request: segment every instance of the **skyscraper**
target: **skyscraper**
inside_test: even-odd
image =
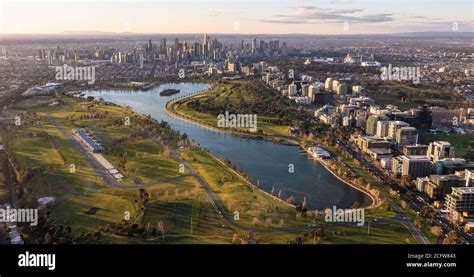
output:
[[[151,51],[153,47],[151,39],[149,39],[148,43],[148,47],[147,47],[149,51]]]
[[[179,47],[179,38],[175,38],[174,43],[174,45],[175,51],[179,51],[180,50]]]
[[[204,34],[203,49],[203,55],[207,57],[209,53],[211,46],[210,37],[206,34]]]
[[[160,54],[164,54],[166,55],[167,48],[166,43],[166,38],[161,38],[160,50]]]
[[[455,156],[455,148],[449,142],[445,141],[434,141],[429,144],[428,151],[428,157],[434,162],[435,162],[442,159],[450,158],[454,158]]]

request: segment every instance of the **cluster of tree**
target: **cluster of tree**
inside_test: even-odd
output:
[[[161,221],[157,222],[155,226],[150,223],[145,224],[141,224],[133,223],[129,221],[124,220],[119,223],[115,224],[109,224],[105,227],[100,230],[104,233],[109,233],[130,238],[145,239],[151,239],[161,237],[164,239],[165,235],[165,224]]]
[[[424,205],[421,209],[420,211],[420,215],[422,215],[424,217],[430,218],[431,223],[433,223],[436,217],[437,217],[437,213],[435,209],[428,205]]]
[[[271,62],[272,64],[278,66],[282,72],[287,72],[292,69],[295,73],[295,77],[297,72],[304,72],[310,75],[331,77],[335,73],[347,73],[352,74],[356,73],[363,74],[369,74],[380,75],[380,71],[376,68],[370,67],[353,66],[349,66],[346,64],[334,64],[318,63],[304,64],[304,60],[300,59],[279,59]],[[337,57],[344,58],[347,54],[347,52],[343,53],[342,52],[330,51],[330,54],[326,51],[315,51],[321,54],[311,54],[309,57],[324,55],[328,55],[333,57]]]
[[[66,225],[57,225],[51,217],[49,209],[45,208],[38,220],[38,224],[35,226],[31,226],[28,224],[21,225],[20,230],[21,235],[26,244],[69,244],[74,242],[75,238],[72,234],[72,230],[70,226]]]
[[[74,120],[82,120],[99,119],[103,119],[107,118],[107,112],[94,112],[96,113],[92,113],[77,115],[70,119]]]
[[[209,113],[215,116],[226,112],[237,114],[256,114],[275,118],[270,121],[278,125],[284,125],[288,126],[296,124],[300,126],[304,133],[308,133],[310,129],[317,125],[313,115],[312,117],[309,112],[303,110],[288,98],[283,96],[272,88],[267,87],[265,83],[259,79],[252,79],[245,82],[237,82],[233,83],[228,93],[223,94],[222,92],[227,92],[226,88],[221,91],[217,88],[216,94],[208,97],[194,100],[188,102],[188,108],[204,113]],[[232,93],[237,95],[237,103],[231,103],[228,96]],[[243,94],[250,94],[252,101],[246,101]],[[220,97],[222,100],[218,101]]]
[[[287,243],[292,244],[300,244],[298,245],[305,244],[311,244],[309,243],[315,244],[319,243],[326,235],[324,229],[320,227],[315,229],[308,232],[304,232],[300,234],[293,240],[288,240]]]
[[[259,240],[257,234],[251,231],[250,231],[245,235],[241,235],[237,233],[234,233],[232,240],[232,243],[235,244],[258,244],[259,242]]]
[[[135,198],[134,200],[135,214],[134,222],[141,222],[144,216],[145,212],[146,204],[148,203],[149,199],[149,195],[146,191],[146,190],[142,188],[138,190],[138,194]]]
[[[450,231],[447,235],[443,241],[443,244],[459,244],[460,242],[460,238],[458,236],[456,231]]]

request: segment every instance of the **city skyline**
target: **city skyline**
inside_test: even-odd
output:
[[[254,34],[379,34],[432,31],[452,31],[467,32],[472,31],[472,3],[468,1],[437,1],[433,3],[424,0],[414,1],[399,1],[395,3],[382,3],[373,1],[287,1],[276,3],[269,1],[250,2],[246,1],[234,1],[230,3],[223,1],[198,1],[194,2],[182,1],[173,2],[165,1],[144,1],[139,3],[123,1],[117,3],[103,2],[58,0],[53,2],[39,1],[33,2],[21,1],[3,1],[0,5],[0,34],[59,34],[71,32],[149,33],[185,33],[190,34],[199,33]],[[38,14],[45,15],[38,18]],[[161,9],[167,12],[160,13]],[[71,17],[71,12],[76,15]]]

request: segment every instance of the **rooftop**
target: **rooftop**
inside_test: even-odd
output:
[[[446,141],[435,141],[432,143],[444,146],[449,146],[452,144]]]
[[[428,161],[430,160],[429,157],[428,157],[424,155],[409,155],[407,156],[403,156],[403,158],[411,161]]]

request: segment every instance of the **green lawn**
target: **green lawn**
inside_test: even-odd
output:
[[[56,223],[70,225],[75,235],[85,232],[96,231],[108,224],[119,223],[124,217],[126,211],[135,216],[135,200],[137,196],[138,188],[119,189],[110,187],[94,176],[92,169],[88,167],[83,157],[69,142],[64,136],[46,117],[49,114],[69,132],[76,126],[85,126],[97,136],[107,148],[111,148],[113,139],[131,134],[135,128],[141,128],[139,122],[143,118],[123,108],[108,106],[92,106],[86,101],[82,102],[75,99],[66,99],[66,105],[61,107],[38,107],[28,112],[35,113],[36,123],[20,128],[10,135],[10,144],[21,169],[36,168],[42,167],[42,171],[29,180],[27,186],[36,197],[53,196],[58,198],[58,203],[52,207],[51,214]],[[145,188],[151,198],[146,205],[144,217],[140,219],[140,223],[155,226],[159,220],[165,223],[167,236],[164,243],[230,243],[235,231],[225,224],[196,180],[191,177],[184,177],[169,183],[161,183]],[[250,225],[254,217],[258,217],[260,221],[258,226],[264,228],[263,223],[266,218],[272,217],[274,223],[271,227],[278,227],[280,219],[286,219],[285,225],[302,225],[304,220],[295,220],[296,209],[272,199],[260,192],[255,192],[235,175],[205,153],[199,150],[183,152],[183,157],[189,159],[217,193],[231,213],[238,209],[240,213],[240,223]],[[180,163],[164,154],[162,144],[152,139],[137,139],[116,145],[126,156],[127,175],[139,177],[143,183],[154,182],[178,176]],[[137,239],[123,238],[108,233],[103,242],[137,243]],[[123,119],[124,114],[130,115],[137,125],[125,126],[114,124],[117,120]],[[113,164],[117,165],[118,160],[109,153],[103,155]],[[92,118],[98,111],[103,112],[106,118]],[[44,136],[35,136],[30,134],[48,133],[51,141]],[[69,172],[69,164],[74,164],[76,169],[74,173]],[[158,240],[148,243],[162,243]],[[10,110],[12,114],[20,110]]]
[[[250,92],[240,89],[233,89],[231,84],[226,84],[214,87],[211,91],[174,103],[173,106],[175,112],[182,116],[183,116],[198,122],[212,127],[217,128],[217,117],[211,114],[194,110],[189,107],[188,102],[196,100],[203,102],[212,97],[213,100],[216,106],[223,106],[227,100],[231,106],[238,106],[240,101],[238,95],[240,94],[246,103],[254,103],[255,101]],[[275,118],[259,114],[257,117],[257,129],[260,129],[264,134],[277,136],[288,137],[288,132],[289,126],[278,125],[277,123],[273,123]],[[227,131],[232,131],[244,133],[249,133],[249,130],[244,128],[235,128]]]
[[[456,157],[462,158],[468,153],[471,143],[474,143],[474,136],[465,135],[457,134],[426,134],[427,143],[438,140],[451,142],[450,143],[455,147],[455,153]]]
[[[402,109],[416,108],[421,105],[426,104],[433,106],[446,106],[450,108],[466,106],[461,97],[452,92],[435,87],[427,87],[425,86],[413,87],[407,84],[396,82],[386,82],[383,86],[375,91],[370,91],[368,96],[374,99],[377,104],[386,105],[394,105]]]
[[[358,244],[362,243],[367,244],[414,244],[418,243],[411,235],[407,229],[401,225],[397,224],[372,224],[370,228],[370,234],[367,233],[367,224],[360,227],[356,226],[352,227],[338,227],[333,230],[329,229],[326,237],[323,237],[321,243],[326,244]]]
[[[257,228],[267,228],[264,221],[268,218],[272,218],[272,223],[270,227],[276,228],[286,226],[302,226],[308,224],[308,219],[304,217],[300,219],[296,219],[296,209],[279,201],[272,199],[265,195],[257,189],[253,189],[242,180],[213,158],[201,150],[197,149],[191,151],[185,152],[181,155],[189,161],[198,171],[205,181],[207,181],[212,189],[224,205],[228,213],[233,216],[236,211],[239,212],[239,224],[253,226],[253,222],[254,218],[258,218]],[[283,219],[283,225],[280,224]]]
[[[114,139],[129,135],[137,128],[141,128],[140,122],[145,119],[125,108],[110,106],[94,106],[89,102],[66,98],[66,105],[58,107],[38,107],[28,110],[30,116],[34,116],[34,123],[14,131],[3,137],[9,140],[9,145],[22,171],[40,167],[42,171],[33,176],[26,184],[30,192],[38,197],[53,196],[58,197],[58,203],[52,207],[52,217],[56,223],[71,225],[74,234],[98,230],[106,225],[120,222],[124,217],[125,212],[135,213],[138,188],[134,186],[123,189],[110,187],[97,178],[85,162],[83,157],[45,116],[50,113],[68,132],[76,126],[86,126],[103,142],[106,148],[110,148]],[[194,178],[186,177],[170,182],[161,182],[145,189],[150,195],[143,217],[135,218],[141,224],[154,226],[159,222],[163,222],[166,229],[165,243],[231,243],[235,232],[242,238],[246,238],[248,232],[236,231],[227,226],[210,202],[207,195]],[[295,208],[274,199],[252,187],[226,167],[201,149],[195,149],[180,152],[182,157],[189,161],[220,199],[229,214],[233,217],[235,211],[239,212],[238,224],[263,228],[276,228],[292,226],[306,226],[312,222],[306,215],[298,216]],[[114,145],[126,156],[126,181],[132,176],[138,177],[145,183],[160,181],[180,175],[178,161],[165,155],[161,143],[153,138],[131,140]],[[320,243],[351,243],[368,242],[361,227],[341,230],[328,234]],[[369,243],[406,243],[404,231],[396,228],[392,230],[374,228]],[[109,234],[104,234],[105,238],[98,243],[163,243],[161,239],[146,241]],[[261,243],[284,243],[288,240],[294,240],[297,234],[259,235]],[[367,217],[391,217],[391,213],[382,207],[368,212]],[[263,127],[274,132],[286,133],[285,126],[262,125]],[[123,119],[124,115],[132,116],[131,127],[115,123]],[[107,152],[105,156],[113,165],[118,166],[119,159]],[[361,174],[365,173],[347,160],[349,165]],[[74,164],[77,169],[74,173],[69,172],[69,164]],[[15,114],[22,109],[17,106],[15,110],[7,110],[7,113]],[[100,113],[103,118],[93,118],[88,115]],[[37,135],[43,132],[47,133],[50,140],[45,136]],[[369,182],[371,176],[363,175]],[[269,226],[264,221],[271,219]],[[36,103],[27,103],[32,106]]]
[[[109,148],[113,139],[131,133],[133,129],[127,127],[107,126],[108,123],[121,118],[130,111],[119,107],[107,106],[98,106],[87,111],[75,113],[84,102],[78,102],[74,99],[67,99],[65,107],[41,107],[29,112],[36,112],[37,123],[16,130],[10,141],[11,148],[21,169],[43,168],[42,172],[36,174],[27,183],[28,188],[38,197],[53,196],[58,198],[58,204],[52,207],[52,218],[59,224],[66,224],[71,225],[74,234],[97,230],[105,225],[119,222],[124,218],[124,214],[127,210],[133,215],[135,207],[134,202],[137,188],[123,189],[117,189],[108,186],[95,176],[92,170],[85,162],[82,155],[64,137],[62,133],[44,117],[50,113],[69,133],[76,123],[91,129]],[[124,149],[127,157],[127,166],[132,169],[132,174],[139,177],[144,183],[161,180],[180,175],[179,168],[179,163],[175,160],[162,155],[162,148],[160,144],[151,140],[137,140],[132,142],[127,142],[119,146]],[[198,185],[192,178],[183,178],[171,184],[163,183],[146,189],[161,199],[152,201],[172,201],[183,198],[186,193],[190,197]],[[198,231],[201,219],[212,217],[216,211],[201,207],[202,212],[196,215],[195,226]],[[98,110],[107,111],[108,119],[96,119],[90,118],[78,119],[80,115],[88,115]],[[154,213],[161,210],[152,207],[157,203],[153,203],[144,219],[153,221]],[[168,223],[169,231],[177,234],[181,231],[176,224]],[[59,145],[54,145],[45,136],[33,135],[46,132]],[[170,215],[170,220],[178,217],[183,210],[176,210],[174,216]],[[69,170],[69,164],[74,164],[76,170],[73,174]],[[114,164],[115,160],[108,154],[104,155]],[[169,195],[164,200],[166,190]],[[201,197],[198,201],[206,201]],[[17,113],[18,109],[10,112]],[[96,211],[91,213],[91,209]]]

